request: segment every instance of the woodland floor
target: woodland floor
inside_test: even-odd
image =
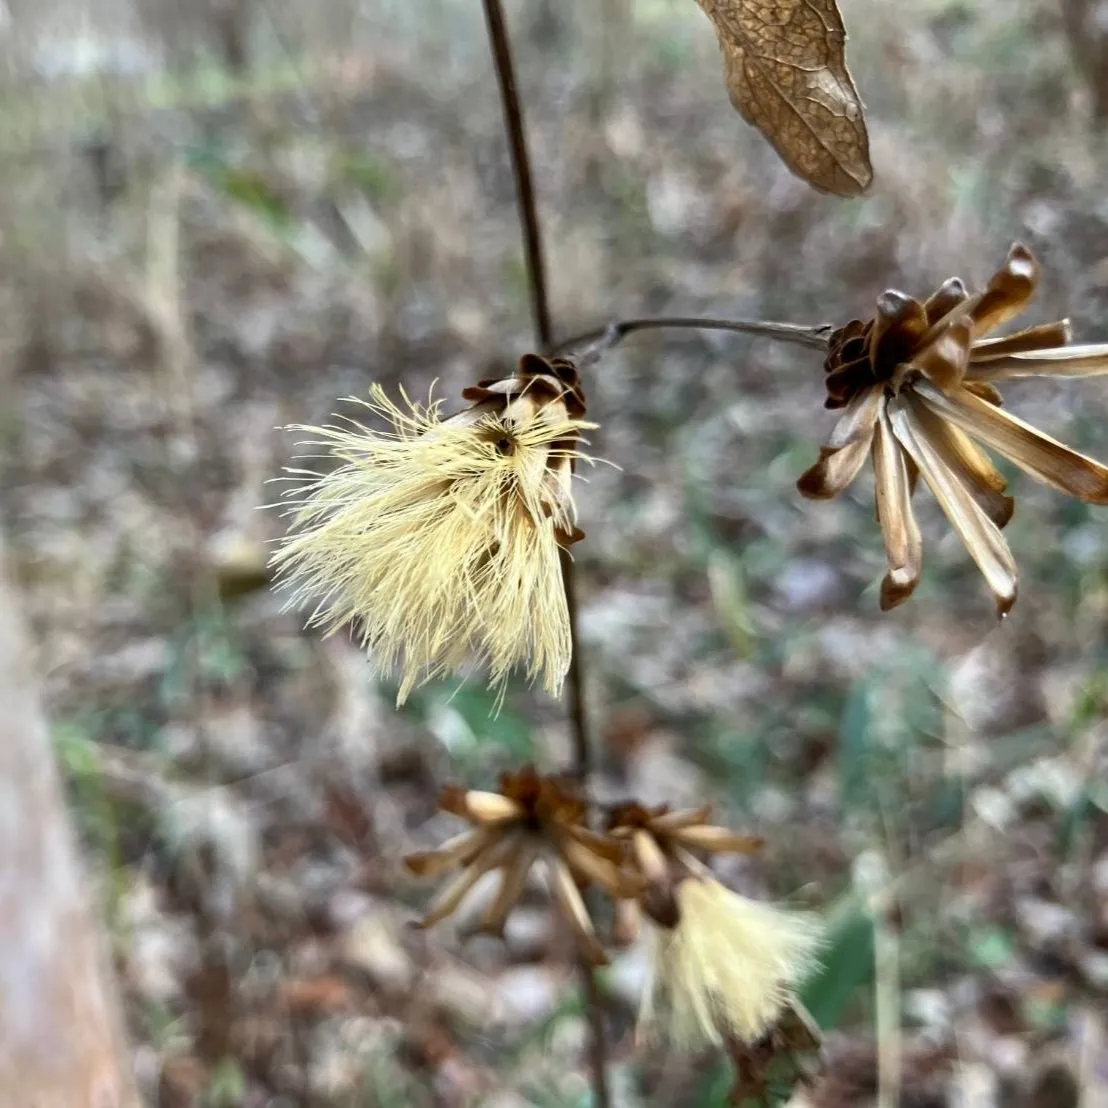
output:
[[[288,423],[318,423],[371,382],[447,396],[529,349],[527,294],[499,111],[476,3],[449,2],[428,28],[380,19],[345,56],[155,108],[139,99],[102,130],[59,107],[66,125],[6,131],[0,342],[5,366],[0,506],[40,653],[47,703],[113,939],[140,1076],[152,1105],[566,1107],[587,1104],[582,1007],[565,940],[537,895],[513,918],[505,944],[407,929],[428,895],[399,865],[404,852],[442,841],[455,825],[433,811],[437,787],[452,779],[478,784],[527,759],[553,770],[569,755],[559,706],[516,684],[498,717],[479,681],[428,686],[401,712],[344,635],[321,640],[264,585],[266,545],[282,532],[272,480],[296,453]],[[929,501],[923,512],[927,575],[912,603],[885,617],[876,608],[884,557],[868,477],[838,503],[804,502],[793,488],[829,428],[817,354],[729,335],[630,338],[588,381],[597,465],[579,491],[584,648],[601,799],[715,803],[730,824],[766,837],[764,856],[719,870],[736,888],[825,911],[833,941],[805,1000],[827,1029],[826,1075],[793,1103],[825,1108],[876,1104],[878,1056],[901,1061],[903,1106],[1104,1107],[1108,1060],[1108,516],[1019,478],[1010,538],[1022,568],[1020,603],[1001,627],[971,562]],[[844,0],[853,72],[869,107],[877,181],[869,198],[851,203],[817,195],[789,175],[726,103],[712,31],[693,3],[636,5],[634,20],[602,34],[585,2],[568,22],[521,35],[520,64],[548,241],[555,321],[564,336],[620,316],[668,312],[821,322],[861,317],[888,285],[923,294],[954,273],[979,283],[1019,238],[1036,250],[1046,273],[1033,320],[1071,316],[1079,341],[1108,340],[1108,142],[1094,132],[1052,3],[1023,0],[978,5]],[[632,1031],[646,952],[624,950],[603,980],[617,1105],[724,1105],[728,1076],[710,1060],[636,1054]],[[1006,400],[1056,437],[1105,458],[1105,384],[1016,383]],[[896,897],[874,926],[867,896],[893,879]]]

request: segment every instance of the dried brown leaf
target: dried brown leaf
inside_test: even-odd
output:
[[[835,0],[696,0],[715,26],[724,56],[726,81],[732,103],[742,116],[766,136],[789,168],[817,189],[843,196],[855,196],[865,191],[873,177],[864,109],[845,63],[845,29]]]
[[[310,978],[295,978],[284,982],[280,989],[280,997],[283,1005],[290,1015],[297,1017],[315,1018],[349,1010],[355,1006],[356,998],[349,984],[336,975],[323,975]]]

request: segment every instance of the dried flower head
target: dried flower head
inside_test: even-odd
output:
[[[639,1028],[646,1039],[663,1035],[683,1048],[758,1042],[772,1030],[795,999],[795,987],[812,966],[820,941],[820,927],[811,916],[784,910],[740,896],[719,883],[691,851],[754,853],[762,841],[709,823],[710,807],[671,812],[664,807],[650,809],[634,803],[615,808],[609,820],[613,837],[631,842],[631,853],[645,885],[638,898],[646,915],[654,921],[651,980],[644,993]]]
[[[1014,502],[1006,493],[1006,482],[979,444],[995,451],[1040,481],[1089,503],[1108,503],[1108,469],[1003,410],[996,382],[1024,376],[1077,377],[1108,373],[1108,346],[1068,346],[1071,331],[1067,320],[1035,326],[1000,337],[985,337],[1026,308],[1039,281],[1039,268],[1029,249],[1017,243],[983,292],[971,296],[958,278],[950,279],[924,302],[890,289],[878,299],[876,317],[865,323],[855,319],[831,335],[826,363],[827,407],[844,410],[817,462],[798,481],[799,492],[810,498],[833,498],[845,489],[872,455],[876,481],[877,512],[890,567],[881,587],[881,608],[887,611],[909,598],[922,572],[922,541],[910,501],[918,474],[922,476],[986,579],[1002,616],[1015,604],[1018,570],[1001,530],[1012,517]]]
[[[740,1104],[745,1102],[764,1103],[774,1089],[791,1088],[799,1082],[806,1084],[813,1082],[819,1070],[822,1035],[807,1009],[797,1000],[786,1006],[777,1022],[763,1037],[753,1044],[734,1042],[727,1044],[734,1068],[734,1078],[731,1103]]]
[[[586,424],[583,393],[572,361],[524,356],[516,374],[464,390],[471,407],[444,419],[440,400],[421,407],[404,397],[405,411],[375,386],[365,407],[391,424],[387,433],[351,421],[350,427],[304,428],[339,466],[325,475],[296,469],[297,485],[286,494],[294,527],[272,560],[292,592],[291,604],[317,603],[308,624],[334,629],[356,623],[364,646],[383,670],[401,669],[400,704],[418,683],[461,669],[474,657],[488,665],[491,684],[500,689],[516,664],[557,694],[571,661],[570,626],[561,582],[559,552],[584,536],[576,525],[571,480]]]
[[[420,876],[434,877],[459,868],[461,872],[442,889],[420,927],[430,927],[452,914],[485,872],[500,870],[498,893],[483,914],[477,929],[500,936],[511,910],[519,900],[533,866],[542,869],[550,895],[571,927],[581,955],[595,966],[608,963],[580,890],[592,882],[615,898],[634,896],[641,886],[637,877],[622,865],[626,847],[609,836],[591,831],[586,824],[587,806],[572,782],[565,778],[540,775],[531,766],[501,776],[499,792],[468,791],[450,786],[440,796],[440,807],[474,825],[436,850],[413,854],[405,859],[408,869]]]
[[[609,815],[609,829],[613,837],[629,844],[631,858],[645,884],[636,905],[662,927],[675,927],[680,916],[675,897],[675,888],[680,879],[701,869],[692,850],[710,853],[726,852],[750,854],[759,851],[763,844],[762,838],[736,834],[727,828],[710,824],[711,806],[670,811],[667,805],[648,807],[633,801],[613,807]]]

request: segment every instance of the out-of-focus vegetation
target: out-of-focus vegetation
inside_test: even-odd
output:
[[[145,1093],[157,1105],[577,1105],[586,1103],[582,1009],[565,943],[537,895],[512,922],[505,945],[406,931],[425,894],[400,869],[401,854],[450,833],[433,800],[443,780],[484,781],[527,758],[553,769],[568,752],[559,707],[516,685],[500,713],[477,685],[424,688],[401,714],[344,637],[321,641],[264,586],[265,545],[282,530],[270,481],[296,452],[286,422],[318,422],[373,381],[448,394],[528,349],[527,291],[499,109],[477,0],[307,4],[268,0],[89,8],[9,3],[1,148],[0,503],[79,823],[98,871]],[[887,617],[876,612],[883,553],[867,482],[832,504],[802,502],[793,487],[826,432],[819,357],[726,335],[631,338],[592,374],[597,466],[579,494],[586,541],[577,547],[600,799],[715,800],[732,824],[766,836],[765,857],[720,872],[740,889],[825,910],[833,939],[804,999],[829,1033],[827,1076],[794,1102],[828,1108],[868,1104],[898,1071],[903,1105],[1095,1105],[1104,1081],[1108,979],[1108,517],[1016,477],[1017,514],[1008,531],[1022,571],[1020,603],[999,628],[971,562],[928,504],[926,577],[911,604]],[[1074,54],[1073,4],[1044,0],[842,0],[855,79],[869,110],[876,182],[864,200],[820,197],[793,178],[726,103],[714,33],[692,0],[509,4],[549,244],[555,323],[566,336],[615,316],[667,311],[821,322],[864,316],[887,285],[923,293],[951,274],[981,280],[1017,237],[1031,244],[1047,271],[1035,318],[1072,317],[1078,340],[1108,339],[1108,156],[1091,69]],[[604,977],[617,1104],[721,1105],[728,1082],[697,1059],[636,1055],[630,1034],[646,958],[631,948]],[[1103,459],[1108,454],[1102,382],[1015,384],[1005,399],[1051,433]]]

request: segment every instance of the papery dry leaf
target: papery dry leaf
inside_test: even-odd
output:
[[[865,191],[873,177],[863,106],[845,63],[845,29],[835,0],[696,0],[715,26],[724,56],[726,81],[732,103],[742,116],[766,136],[789,168],[817,189],[843,196],[855,196]]]

